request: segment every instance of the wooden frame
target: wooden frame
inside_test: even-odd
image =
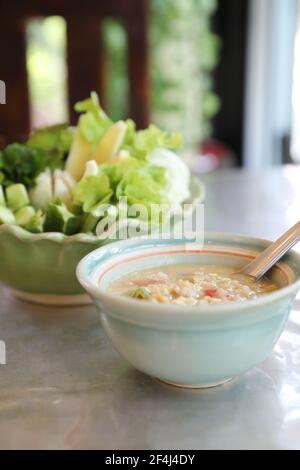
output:
[[[75,123],[75,116],[73,110],[73,103],[87,96],[92,89],[97,90],[103,103],[105,102],[104,55],[100,32],[101,21],[108,16],[122,19],[126,29],[128,38],[129,104],[129,116],[136,121],[137,127],[142,128],[148,126],[149,116],[149,82],[148,49],[148,14],[149,0],[86,0],[82,2],[75,2],[71,0],[31,0],[24,2],[12,0],[0,3],[0,79],[4,81],[6,85],[7,105],[0,105],[0,143],[26,138],[30,130],[30,122],[28,81],[26,67],[25,24],[31,17],[43,17],[55,15],[63,16],[67,24],[67,60],[69,107],[71,123]]]

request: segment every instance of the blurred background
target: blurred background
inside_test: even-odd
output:
[[[179,130],[184,136],[184,150],[195,172],[203,172],[226,166],[243,166],[254,168],[300,162],[300,0],[108,0],[87,0],[80,2],[65,0],[29,0],[25,2],[0,2],[0,79],[6,83],[6,105],[0,105],[0,141],[2,146],[9,142],[25,138],[31,128],[67,121],[76,122],[76,116],[72,110],[75,102],[87,96],[92,89],[96,90],[106,111],[115,120],[132,117],[141,129],[152,122],[167,130]]]

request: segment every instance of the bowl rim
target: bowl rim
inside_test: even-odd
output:
[[[59,243],[82,242],[89,243],[93,243],[98,244],[103,241],[101,240],[95,235],[87,233],[80,233],[72,235],[66,235],[60,232],[54,232],[32,233],[21,227],[17,225],[9,224],[2,224],[0,227],[0,234],[6,232],[20,240],[32,242],[40,240],[48,240]]]
[[[241,310],[254,310],[259,307],[278,301],[283,298],[290,295],[300,287],[300,274],[291,284],[269,293],[255,299],[246,300],[242,302],[232,302],[216,304],[200,305],[196,307],[189,305],[159,304],[143,302],[139,300],[116,294],[110,294],[107,290],[96,287],[90,277],[85,272],[85,267],[91,258],[97,257],[104,251],[113,247],[115,249],[125,247],[129,248],[131,244],[134,245],[137,241],[150,240],[146,237],[134,237],[134,238],[116,242],[112,245],[98,248],[85,256],[77,265],[76,272],[77,279],[87,292],[97,299],[105,303],[117,300],[130,309],[142,311],[152,316],[157,315],[167,315],[174,314],[174,316],[182,316],[180,315],[203,318],[206,315],[211,318],[213,313],[218,314],[232,316]],[[265,244],[269,245],[272,241],[265,239],[246,235],[227,232],[207,232],[204,239],[219,239],[220,245],[225,242],[233,241],[237,244],[241,242],[253,242]],[[289,254],[300,265],[300,254],[294,250],[290,250]],[[174,240],[174,246],[178,242],[180,245],[180,240]],[[160,239],[151,241],[154,242],[164,242]],[[134,251],[139,252],[141,248],[137,247]],[[149,249],[155,251],[155,247],[149,247]],[[117,252],[117,256],[123,254]],[[294,268],[290,266],[293,271],[295,272]],[[131,253],[127,249],[126,253]],[[289,262],[285,263],[289,266]]]

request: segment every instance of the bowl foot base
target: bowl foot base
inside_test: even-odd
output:
[[[216,382],[200,384],[185,384],[168,381],[159,379],[155,379],[158,381],[165,384],[175,387],[179,388],[192,389],[203,389],[216,387],[224,384],[233,380],[233,378],[229,378]]]
[[[12,290],[13,295],[19,299],[28,302],[44,305],[61,306],[65,306],[88,305],[92,303],[91,299],[88,295],[84,294],[70,295],[62,295],[40,294],[36,294],[24,292],[16,290]]]

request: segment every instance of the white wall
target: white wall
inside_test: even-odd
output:
[[[291,125],[291,99],[294,41],[298,4],[297,0],[250,0],[246,80],[245,117],[243,160],[245,167],[257,169],[281,163],[281,150],[282,137],[290,133]]]
[[[291,149],[291,153],[292,159],[296,162],[300,163],[300,0],[298,0],[299,6],[299,11],[298,16],[296,37],[295,41],[294,56],[293,79],[292,109],[292,130]]]

